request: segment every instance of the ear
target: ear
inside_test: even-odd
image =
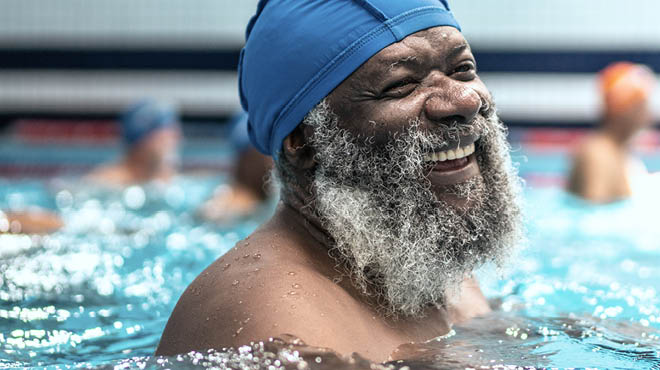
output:
[[[282,155],[286,156],[288,161],[299,169],[306,170],[312,169],[316,164],[314,157],[316,153],[309,143],[309,139],[311,136],[312,128],[303,124],[301,124],[283,140],[283,146]]]

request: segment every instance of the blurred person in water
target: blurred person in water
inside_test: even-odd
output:
[[[181,134],[179,114],[176,108],[171,104],[160,101],[146,99],[129,106],[120,117],[122,140],[124,147],[124,154],[118,163],[103,165],[87,175],[87,179],[102,185],[117,186],[125,186],[157,180],[167,182],[178,173],[179,159],[179,145]]]
[[[651,96],[656,84],[656,79],[652,71],[643,65],[617,61],[600,72],[599,80],[603,106],[603,116],[599,129],[580,143],[574,155],[573,166],[568,183],[569,191],[589,201],[597,203],[607,203],[630,197],[641,184],[649,178],[643,163],[632,155],[632,145],[637,134],[654,124],[650,106]]]
[[[63,222],[57,214],[51,211],[37,207],[30,207],[26,209],[18,211],[4,211],[0,210],[0,234],[4,233],[23,234],[48,234],[56,231],[63,227]]]
[[[472,271],[486,263],[504,264],[521,237],[520,184],[510,159],[505,129],[497,115],[490,93],[477,74],[476,62],[445,0],[297,0],[261,0],[248,28],[246,45],[241,54],[239,80],[242,104],[248,113],[250,139],[258,150],[273,157],[281,200],[273,217],[214,263],[191,284],[180,299],[165,328],[156,355],[167,355],[211,348],[237,347],[289,333],[312,346],[329,347],[341,354],[357,352],[372,360],[384,361],[403,343],[426,341],[448,333],[453,324],[491,312]]]
[[[253,214],[258,210],[259,206],[265,202],[270,194],[270,188],[267,182],[268,174],[272,167],[272,158],[261,153],[250,143],[248,135],[248,114],[242,111],[234,116],[229,124],[229,140],[234,148],[237,158],[232,173],[232,178],[229,183],[217,187],[212,198],[205,202],[199,209],[199,214],[205,219],[222,224],[226,224]]]

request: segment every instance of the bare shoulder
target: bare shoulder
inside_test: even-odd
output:
[[[210,266],[189,286],[179,301],[166,327],[157,351],[158,355],[168,355],[195,350],[234,347],[286,334],[295,335],[311,345],[332,346],[340,337],[331,330],[348,310],[356,310],[347,292],[332,281],[333,277],[314,268],[314,263],[304,254],[294,254],[277,236],[262,231],[241,242],[225,255]],[[327,340],[318,336],[328,336]]]
[[[607,176],[613,165],[617,163],[618,157],[618,150],[611,140],[601,135],[596,134],[588,137],[578,144],[575,150],[572,177],[575,178],[579,177],[581,182],[586,182],[595,180],[602,181],[601,177]]]
[[[54,232],[64,226],[62,219],[56,213],[41,209],[31,209],[31,210],[20,212],[10,212],[5,215],[10,225],[16,222],[19,226],[17,232],[29,234],[45,234]]]
[[[615,156],[617,152],[616,146],[612,141],[612,140],[600,134],[594,134],[586,138],[579,143],[576,149],[576,157],[583,160],[599,162],[608,160]]]
[[[116,164],[106,164],[101,166],[94,169],[84,177],[85,180],[94,183],[98,184],[109,185],[122,184],[126,182],[128,177],[125,170],[120,166]]]

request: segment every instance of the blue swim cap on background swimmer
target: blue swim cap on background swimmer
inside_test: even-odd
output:
[[[283,141],[302,121],[306,114],[345,79],[371,57],[387,46],[403,39],[413,33],[436,26],[451,26],[460,29],[445,0],[262,0],[258,4],[257,13],[249,22],[246,33],[246,44],[241,53],[239,64],[239,87],[242,105],[249,115],[248,127],[251,141],[264,154],[278,156]]]
[[[246,150],[251,147],[250,139],[248,133],[248,115],[244,111],[240,111],[240,112],[236,114],[230,119],[228,124],[229,130],[229,141],[233,147],[235,151],[242,152]]]
[[[145,99],[131,105],[121,114],[120,119],[123,142],[128,146],[132,146],[145,138],[155,131],[167,127],[179,128],[179,113],[175,106],[167,102]]]

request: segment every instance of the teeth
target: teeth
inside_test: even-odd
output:
[[[474,152],[474,147],[472,143],[471,145],[469,145],[464,148],[463,148],[465,157],[466,156],[468,156]]]
[[[469,156],[475,152],[475,144],[473,143],[464,147],[460,147],[452,150],[430,153],[425,155],[425,161],[430,162],[430,161],[437,162],[442,162],[448,160],[453,160],[463,158]]]

